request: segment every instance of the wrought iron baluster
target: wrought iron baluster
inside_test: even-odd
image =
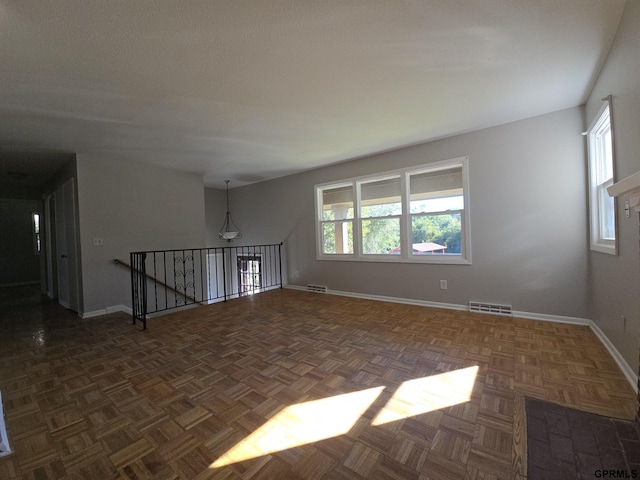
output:
[[[279,273],[279,284],[281,289],[283,288],[282,273],[282,266],[281,253],[282,241],[278,246],[278,253]]]

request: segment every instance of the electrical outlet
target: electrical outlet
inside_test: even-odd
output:
[[[103,238],[93,238],[93,240],[92,242],[94,246],[100,246],[104,245],[104,241]]]
[[[294,276],[295,278],[299,278],[300,277],[300,273],[299,271],[295,271]]]
[[[443,290],[447,290],[448,286],[448,284],[447,280],[440,280],[440,289]]]

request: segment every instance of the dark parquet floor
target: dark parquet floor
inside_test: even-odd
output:
[[[0,289],[0,388],[13,455],[0,458],[0,479],[209,479],[432,480],[527,478],[525,396],[588,412],[629,420],[635,415],[636,395],[612,358],[588,327],[492,316],[288,290],[277,290],[150,319],[146,332],[130,324],[130,317],[120,312],[86,320],[40,297],[33,289]],[[558,439],[547,434],[550,445]]]

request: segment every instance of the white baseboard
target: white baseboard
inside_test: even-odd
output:
[[[463,311],[467,311],[468,307],[465,305],[453,304],[420,300],[386,296],[356,293],[340,291],[328,290],[327,293],[335,295],[357,298],[396,303],[445,309]]]
[[[111,306],[104,309],[97,310],[88,312],[84,312],[80,315],[82,319],[86,319],[100,316],[118,312],[122,312],[126,313],[130,315],[132,314],[132,309],[124,305],[117,305],[115,306]]]
[[[614,345],[596,324],[591,319],[518,311],[513,311],[513,317],[558,323],[562,323],[589,326],[618,365],[625,377],[629,382],[636,393],[638,392],[638,376],[630,366]],[[468,311],[468,305],[452,304],[426,301],[403,298],[366,294],[329,290],[327,290],[326,294],[336,295],[397,303],[431,307],[462,311]],[[294,285],[285,285],[285,288],[307,292],[307,287]]]
[[[513,317],[521,318],[544,321],[558,323],[562,323],[578,325],[589,326],[590,320],[584,318],[563,316],[547,314],[543,314],[531,312],[513,311]]]
[[[590,320],[589,325],[592,330],[611,355],[620,368],[627,379],[631,384],[637,394],[638,392],[638,376],[636,374],[617,349],[595,322]]]
[[[0,284],[0,287],[15,287],[20,286],[35,285],[39,285],[41,281],[37,280],[32,281],[19,282],[11,283],[4,283]]]

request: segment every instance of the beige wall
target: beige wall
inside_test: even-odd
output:
[[[471,300],[509,304],[519,311],[587,319],[587,251],[586,182],[585,178],[582,109],[575,108],[505,125],[240,188],[231,190],[231,210],[244,235],[241,244],[285,242],[287,283],[304,286],[308,283],[324,284],[333,290],[460,305],[465,305]],[[447,265],[322,261],[316,259],[313,185],[457,157],[469,155],[471,209],[472,265]],[[448,279],[448,290],[439,290],[439,279]]]
[[[618,203],[618,222],[619,256],[614,256],[590,251],[589,261],[590,275],[589,292],[591,317],[616,347],[636,373],[638,369],[638,351],[640,343],[640,261],[638,227],[638,214],[633,214],[627,219],[624,214],[624,200],[620,199]],[[640,170],[640,80],[640,0],[629,0],[626,6],[616,39],[586,105],[586,127],[592,121],[602,104],[602,98],[611,94],[616,158],[615,166],[617,181]]]

